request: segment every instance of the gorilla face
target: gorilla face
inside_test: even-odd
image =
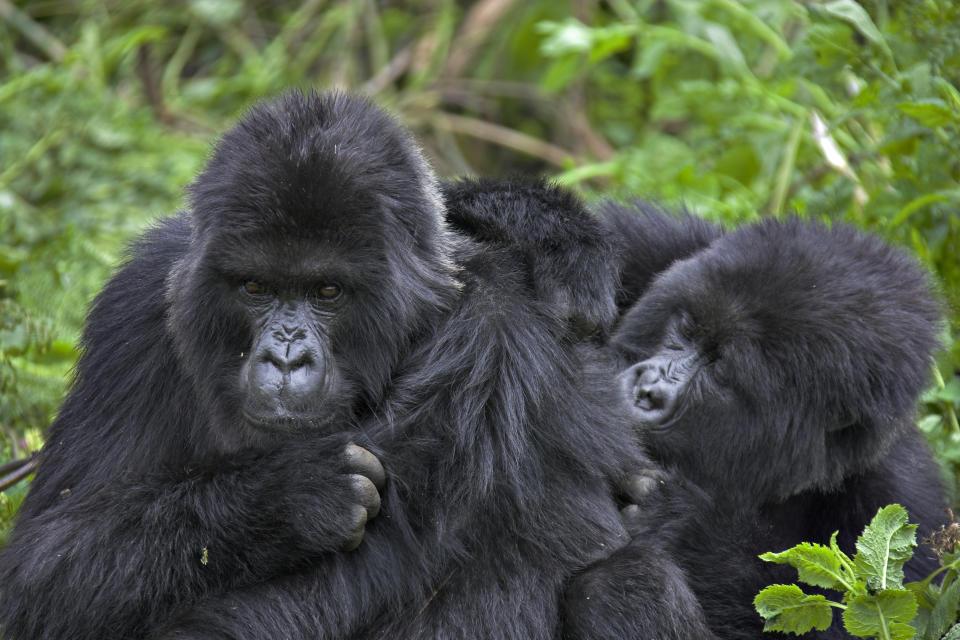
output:
[[[322,241],[291,242],[285,247],[289,262],[274,261],[269,270],[244,257],[264,251],[263,241],[254,239],[256,244],[249,247],[240,242],[233,247],[236,258],[215,264],[221,288],[231,304],[237,326],[237,339],[241,344],[231,376],[223,381],[235,401],[244,423],[255,429],[283,431],[319,427],[344,416],[351,408],[358,382],[351,373],[349,363],[352,338],[343,321],[375,302],[361,289],[352,285],[346,258],[339,259],[335,250]],[[280,272],[276,265],[290,264]]]
[[[251,353],[240,369],[240,389],[246,400],[242,413],[254,424],[275,424],[308,419],[316,414],[320,398],[338,396],[338,369],[332,365],[332,355],[326,335],[326,328],[335,312],[335,303],[342,293],[339,284],[323,281],[311,283],[305,292],[282,286],[276,288],[256,280],[247,280],[242,287],[242,303],[247,309],[251,325],[259,328],[251,346]]]
[[[221,444],[228,449],[291,433],[342,430],[340,423],[379,401],[409,338],[455,297],[457,290],[441,224],[441,210],[432,173],[402,130],[371,103],[335,94],[291,95],[256,108],[221,140],[206,168],[191,187],[192,235],[187,253],[169,275],[166,294],[171,308],[167,320],[185,375],[192,376],[203,407],[213,407]]]
[[[684,397],[689,394],[688,388],[700,374],[700,369],[709,363],[694,339],[692,322],[688,315],[682,314],[671,319],[664,332],[661,343],[656,346],[652,355],[627,369],[620,375],[624,393],[632,402],[632,409],[636,419],[652,429],[669,427]]]
[[[707,485],[762,498],[780,498],[810,487],[830,488],[841,478],[871,465],[908,423],[914,400],[925,379],[927,363],[916,354],[930,353],[937,311],[926,296],[927,284],[910,259],[873,238],[839,225],[833,228],[794,221],[765,221],[722,236],[688,259],[677,262],[659,276],[624,318],[611,342],[627,366],[619,379],[623,395],[654,456]]]

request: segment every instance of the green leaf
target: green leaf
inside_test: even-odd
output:
[[[899,505],[893,504],[880,509],[858,539],[856,545],[857,553],[854,559],[854,568],[859,579],[865,580],[870,587],[876,590],[898,589],[902,587],[904,563],[912,557],[913,549],[916,545],[916,533],[917,526],[908,524],[908,515],[905,509]]]
[[[952,124],[960,121],[960,117],[952,111],[944,101],[939,99],[926,99],[920,101],[898,104],[898,108],[904,113],[918,122],[930,128],[935,128]]]
[[[956,624],[943,636],[942,640],[960,640],[960,624]]]
[[[779,631],[800,634],[808,632],[814,629],[823,630],[827,629],[832,621],[831,603],[822,595],[806,595],[797,585],[772,585],[762,590],[754,599],[754,605],[757,611],[765,620],[764,631]]]
[[[822,10],[833,16],[849,23],[874,44],[884,50],[889,51],[886,43],[880,31],[873,22],[866,10],[859,4],[853,0],[834,0],[823,5]]]
[[[960,605],[960,581],[953,581],[940,595],[931,613],[924,639],[939,640],[957,620],[958,605]]]
[[[844,626],[851,634],[862,637],[889,637],[894,640],[911,640],[914,636],[914,628],[904,623],[911,621],[917,613],[917,602],[913,594],[906,589],[880,591],[875,594],[866,594],[854,595],[847,600],[847,607],[843,613]],[[889,630],[889,636],[885,634]]]
[[[838,590],[845,590],[845,581],[841,571],[841,564],[835,553],[830,549],[822,545],[810,543],[802,543],[781,553],[765,553],[760,556],[762,560],[779,564],[789,564],[797,569],[799,580],[809,585]]]
[[[960,92],[949,82],[943,78],[939,77],[933,77],[932,83],[937,87],[950,109],[956,114],[960,114]]]

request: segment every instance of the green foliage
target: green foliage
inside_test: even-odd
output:
[[[797,569],[799,582],[838,592],[842,595],[839,602],[820,595],[806,595],[798,585],[772,585],[762,590],[754,600],[755,607],[765,621],[764,630],[802,634],[814,629],[826,630],[832,623],[832,608],[841,609],[844,628],[855,637],[900,640],[938,640],[956,635],[960,588],[957,578],[960,556],[956,543],[960,540],[954,523],[937,534],[929,541],[941,556],[941,568],[922,582],[903,584],[903,566],[912,557],[916,543],[916,525],[908,524],[908,513],[900,505],[890,505],[879,510],[857,541],[857,551],[852,559],[842,552],[836,544],[837,532],[832,535],[829,546],[803,543],[780,553],[765,553],[759,557],[765,561],[790,565]]]
[[[373,94],[411,126],[441,174],[547,172],[595,197],[600,194],[637,195],[686,204],[712,219],[729,224],[794,210],[810,218],[847,221],[874,231],[916,253],[938,278],[952,314],[934,388],[925,396],[920,424],[954,478],[960,470],[960,340],[960,134],[960,2],[736,0],[617,0],[569,4],[545,0],[428,1],[314,0],[245,3],[238,0],[81,0],[0,0],[0,105],[0,461],[23,455],[35,445],[33,433],[49,424],[66,385],[87,305],[122,255],[123,247],[149,220],[173,211],[215,136],[251,102],[291,86],[344,87]]]

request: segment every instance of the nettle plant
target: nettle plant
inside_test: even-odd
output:
[[[820,594],[807,594],[796,584],[776,584],[761,590],[754,600],[754,607],[765,620],[764,630],[803,634],[815,629],[826,630],[834,621],[833,609],[841,609],[843,626],[852,636],[888,640],[960,640],[960,625],[957,620],[960,603],[960,526],[955,522],[937,532],[927,541],[939,555],[941,567],[922,581],[904,584],[903,566],[913,556],[916,545],[916,525],[909,524],[907,510],[896,504],[881,508],[858,539],[854,556],[850,557],[838,548],[835,531],[828,545],[803,543],[780,553],[765,553],[759,557],[764,561],[792,565],[798,572],[798,581],[811,586],[838,592],[839,601]]]

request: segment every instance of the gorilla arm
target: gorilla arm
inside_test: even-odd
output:
[[[323,446],[280,446],[215,454],[203,415],[165,330],[164,276],[184,243],[183,221],[171,220],[149,236],[99,297],[89,319],[84,350],[72,389],[49,435],[42,462],[8,547],[0,554],[0,622],[9,637],[79,639],[134,636],[163,617],[175,604],[191,601],[208,592],[254,582],[316,555],[359,544],[368,511],[375,512],[380,500],[356,474],[382,479],[378,461],[354,447],[345,457],[343,440]]]
[[[206,600],[193,607],[159,637],[170,638],[311,638],[370,637],[439,638],[472,637],[549,639],[555,634],[560,588],[570,572],[602,556],[625,541],[623,528],[605,478],[616,474],[611,467],[630,468],[634,463],[630,431],[617,432],[605,405],[586,394],[579,384],[581,364],[561,338],[567,330],[565,322],[518,294],[520,275],[511,269],[497,270],[508,257],[504,250],[487,247],[458,261],[465,265],[463,298],[456,309],[419,343],[402,368],[387,408],[366,427],[366,435],[389,473],[382,515],[368,527],[366,542],[354,553],[328,556],[315,567]]]

